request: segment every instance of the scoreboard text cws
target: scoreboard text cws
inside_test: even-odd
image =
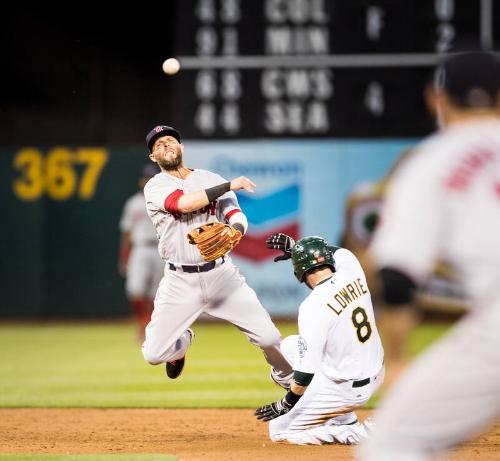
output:
[[[327,137],[366,136],[419,136],[433,127],[422,99],[422,93],[438,53],[446,51],[463,38],[471,38],[479,44],[493,41],[484,34],[493,28],[493,17],[489,24],[481,14],[482,3],[463,0],[408,0],[404,2],[392,0],[353,0],[348,2],[336,0],[259,0],[248,2],[240,0],[184,0],[178,2],[178,26],[174,48],[176,55],[196,57],[204,61],[225,58],[235,66],[195,66],[184,70],[170,81],[178,94],[182,94],[182,110],[172,117],[187,137],[224,137],[323,136]]]

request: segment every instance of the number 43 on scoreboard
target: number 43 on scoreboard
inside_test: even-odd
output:
[[[56,147],[52,149],[45,155],[38,149],[29,147],[19,150],[15,155],[13,161],[13,167],[21,173],[13,182],[13,191],[20,200],[27,201],[34,201],[42,197],[45,192],[49,198],[59,201],[68,200],[76,193],[80,200],[90,200],[94,195],[98,179],[108,159],[108,151],[103,148],[80,148],[73,150],[63,147]],[[82,171],[79,176],[80,168]]]

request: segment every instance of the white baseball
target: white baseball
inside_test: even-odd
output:
[[[180,68],[180,64],[178,60],[174,58],[169,58],[164,61],[162,67],[163,71],[168,75],[172,75],[176,74],[179,70]]]

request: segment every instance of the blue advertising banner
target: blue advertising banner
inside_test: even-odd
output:
[[[120,316],[131,312],[125,297],[124,282],[117,270],[119,239],[118,224],[125,200],[138,189],[137,181],[144,165],[149,162],[145,145],[88,147],[68,146],[3,148],[0,157],[0,206],[6,225],[0,227],[0,239],[3,243],[0,261],[0,316],[77,317]],[[296,238],[308,235],[321,235],[333,244],[338,243],[343,229],[345,199],[358,184],[382,178],[400,153],[415,144],[415,140],[386,140],[358,141],[326,140],[309,140],[186,141],[184,155],[185,166],[213,170],[229,180],[244,174],[258,184],[254,194],[238,193],[239,202],[249,221],[248,232],[231,256],[272,315],[293,316],[308,290],[295,280],[289,261],[273,263],[276,252],[265,249],[266,236],[276,232],[284,232]]]
[[[283,232],[298,238],[310,235],[321,235],[333,244],[338,244],[344,226],[344,206],[346,199],[353,189],[362,183],[381,179],[402,152],[416,143],[412,140],[358,141],[303,141],[265,141],[210,142],[185,142],[184,163],[190,167],[207,169],[218,173],[229,180],[242,175],[249,177],[257,186],[254,194],[238,192],[239,203],[249,222],[249,229],[247,234],[232,254],[232,258],[266,307],[273,315],[294,315],[308,288],[298,284],[289,261],[274,263],[273,258],[277,253],[266,249],[264,242],[267,236],[276,232]]]

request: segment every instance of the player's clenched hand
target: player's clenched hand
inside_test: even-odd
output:
[[[286,234],[282,233],[277,233],[270,236],[266,239],[266,244],[267,248],[271,249],[282,250],[283,254],[275,257],[274,260],[276,262],[282,260],[286,260],[291,258],[291,253],[292,249],[295,244],[295,240],[291,237]]]
[[[293,408],[294,404],[287,402],[286,396],[281,399],[277,401],[267,405],[257,408],[254,413],[257,419],[264,421],[268,421],[276,418],[289,412]]]
[[[243,189],[247,191],[247,192],[251,192],[253,193],[256,186],[253,182],[244,176],[239,177],[231,180],[230,183],[230,190],[236,191],[239,190]]]

